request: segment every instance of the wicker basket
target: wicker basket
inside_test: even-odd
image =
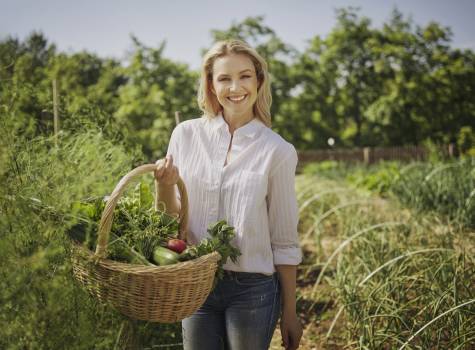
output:
[[[220,255],[216,252],[203,256],[193,260],[165,266],[151,266],[123,263],[106,259],[106,252],[114,209],[127,184],[140,175],[154,171],[158,166],[154,164],[147,164],[136,168],[122,178],[117,185],[109,198],[102,214],[98,235],[98,243],[95,253],[78,244],[73,244],[72,264],[74,276],[88,291],[100,301],[111,305],[123,314],[134,319],[166,323],[170,323],[179,321],[190,315],[202,305],[211,290]],[[188,203],[186,190],[183,181],[179,178],[178,187],[181,196],[180,237],[186,238]]]

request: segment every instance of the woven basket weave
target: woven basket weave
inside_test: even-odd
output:
[[[126,187],[134,178],[157,169],[157,164],[148,164],[137,167],[122,178],[110,196],[102,214],[98,235],[98,241],[95,253],[78,244],[73,244],[72,264],[74,276],[88,291],[100,301],[111,305],[123,314],[134,319],[166,323],[170,323],[179,321],[190,315],[202,305],[211,290],[220,255],[216,252],[188,261],[165,266],[149,266],[124,263],[106,259],[106,252],[112,221],[114,208]],[[178,187],[181,198],[180,229],[180,237],[186,238],[186,233],[188,214],[188,202],[186,190],[183,181],[179,178]]]

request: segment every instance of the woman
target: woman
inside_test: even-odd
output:
[[[239,40],[217,42],[204,56],[198,98],[203,117],[182,122],[173,131],[166,156],[155,174],[158,185],[159,200],[164,201],[169,212],[178,213],[180,207],[176,184],[179,172],[187,187],[189,200],[189,213],[188,242],[194,245],[205,237],[208,225],[222,219],[235,228],[235,245],[242,251],[237,263],[229,261],[224,264],[225,276],[211,293],[202,307],[190,317],[182,321],[184,348],[196,350],[206,349],[259,350],[268,348],[280,313],[282,344],[286,349],[297,349],[303,332],[296,314],[296,266],[302,261],[297,232],[298,212],[294,184],[297,155],[294,147],[270,129],[271,121],[270,110],[271,100],[270,85],[266,62],[253,48]]]

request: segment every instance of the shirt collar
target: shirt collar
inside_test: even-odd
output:
[[[253,118],[251,121],[240,127],[234,131],[234,135],[244,136],[250,138],[254,137],[259,130],[266,126],[257,118]],[[229,127],[220,112],[219,114],[211,118],[211,126],[215,131]]]

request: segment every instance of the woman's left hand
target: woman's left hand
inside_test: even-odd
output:
[[[282,346],[287,350],[294,350],[298,348],[303,332],[302,327],[299,321],[295,312],[284,312],[282,313],[280,325],[282,340]]]

